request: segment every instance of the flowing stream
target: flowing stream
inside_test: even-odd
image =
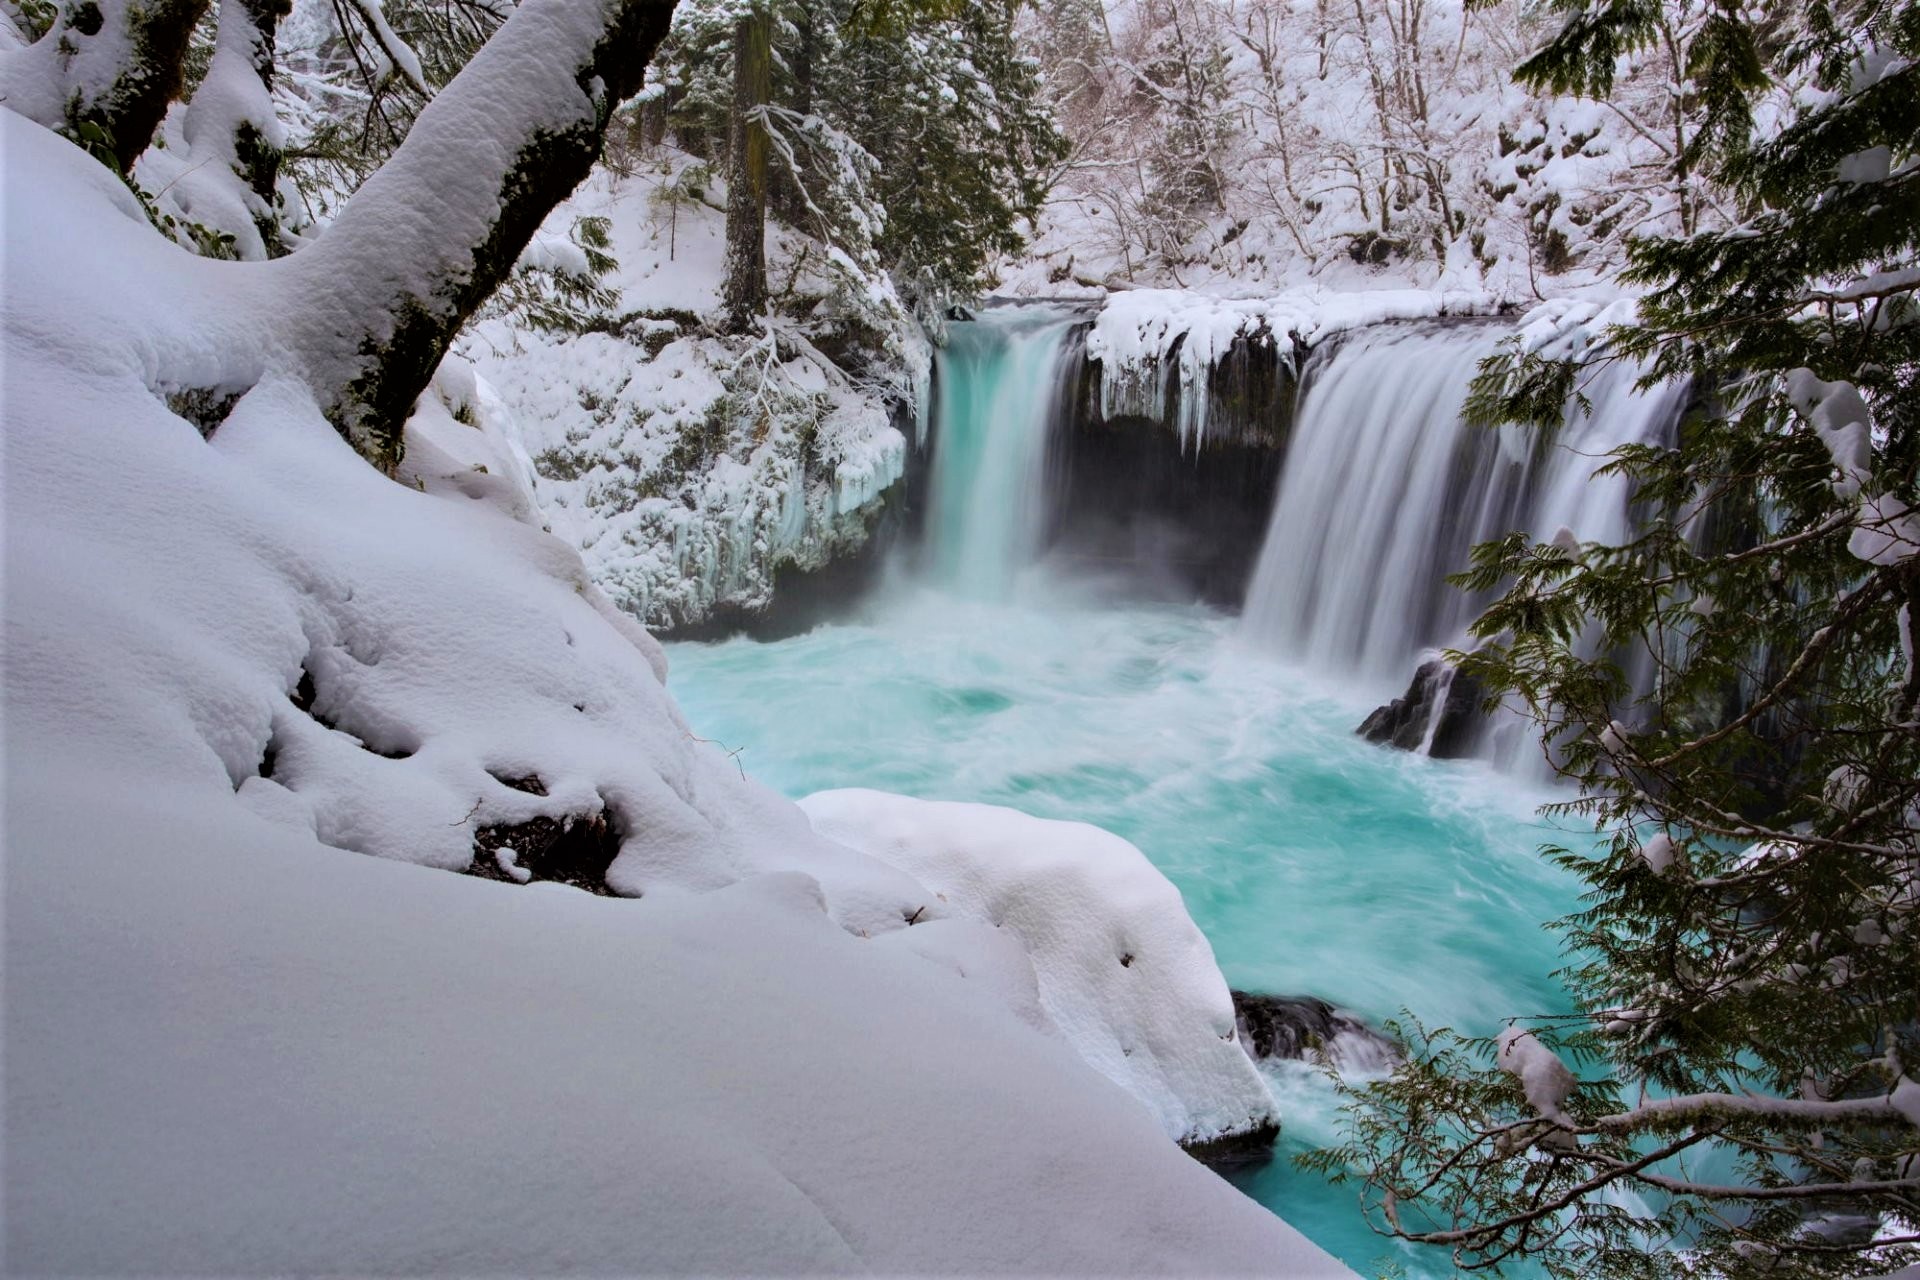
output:
[[[1008,804],[1040,815],[1087,820],[1132,839],[1175,882],[1235,988],[1321,996],[1379,1022],[1407,1010],[1427,1024],[1490,1035],[1506,1016],[1564,1010],[1557,938],[1540,927],[1575,907],[1575,885],[1536,855],[1542,841],[1583,837],[1550,829],[1533,811],[1547,792],[1483,762],[1439,762],[1362,743],[1352,729],[1374,704],[1405,686],[1408,659],[1468,617],[1437,582],[1447,556],[1501,522],[1587,519],[1581,537],[1608,537],[1600,512],[1626,509],[1619,493],[1592,498],[1555,459],[1528,459],[1495,438],[1477,453],[1459,439],[1458,402],[1486,333],[1395,330],[1350,338],[1309,372],[1279,504],[1245,620],[1193,605],[1138,602],[1044,562],[1048,432],[1073,316],[1035,307],[959,324],[942,361],[927,553],[849,618],[786,641],[673,645],[672,688],[698,731],[727,745],[757,777],[791,795],[856,784],[927,797]],[[1450,1275],[1446,1256],[1390,1244],[1358,1219],[1354,1193],[1295,1170],[1289,1156],[1336,1140],[1332,1087],[1305,1067],[1269,1067],[1284,1123],[1280,1157],[1239,1182],[1246,1191],[1365,1274]]]

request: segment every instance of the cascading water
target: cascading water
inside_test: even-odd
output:
[[[1050,427],[1057,413],[1070,336],[1085,316],[1064,307],[1010,307],[984,311],[977,320],[955,322],[937,359],[938,392],[928,553],[934,576],[944,586],[975,596],[1005,595],[1017,574],[1038,556],[1045,530],[1048,500],[1047,455]]]
[[[1632,368],[1610,367],[1585,388],[1592,412],[1571,408],[1558,432],[1536,437],[1517,429],[1486,430],[1463,423],[1461,411],[1478,364],[1508,332],[1503,326],[1465,324],[1448,326],[1384,326],[1363,330],[1317,352],[1308,366],[1276,504],[1251,587],[1242,628],[1253,641],[1317,671],[1397,692],[1424,649],[1459,644],[1481,603],[1446,583],[1446,575],[1467,568],[1472,545],[1520,529],[1547,540],[1564,528],[1581,541],[1619,541],[1628,532],[1630,489],[1623,477],[1593,477],[1609,452],[1623,444],[1664,439],[1672,431],[1683,396],[1677,386],[1637,393]]]

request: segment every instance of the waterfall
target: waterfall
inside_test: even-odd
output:
[[[1547,540],[1564,528],[1581,541],[1620,541],[1629,531],[1630,486],[1620,477],[1592,477],[1607,453],[1621,444],[1668,438],[1684,398],[1678,386],[1636,393],[1633,368],[1608,367],[1584,387],[1592,413],[1570,407],[1563,425],[1553,434],[1471,427],[1461,421],[1461,409],[1478,363],[1510,330],[1480,323],[1443,326],[1375,326],[1320,347],[1308,363],[1278,496],[1252,583],[1243,626],[1252,640],[1308,667],[1397,693],[1425,649],[1463,644],[1467,626],[1483,603],[1446,584],[1445,575],[1466,568],[1472,545],[1519,528]]]
[[[1065,307],[1023,306],[984,310],[978,319],[952,323],[946,347],[937,356],[938,403],[928,542],[932,573],[942,584],[976,596],[1005,594],[1019,571],[1034,561],[1042,548],[1048,516],[1048,448],[1050,429],[1063,397],[1063,381],[1072,368],[1070,340],[1085,314]]]

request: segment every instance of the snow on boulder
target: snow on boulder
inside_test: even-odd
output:
[[[910,873],[938,895],[943,911],[1003,929],[1023,942],[1037,977],[1040,1006],[1085,1061],[1146,1103],[1170,1137],[1195,1143],[1276,1124],[1274,1102],[1262,1077],[1237,1042],[1234,1006],[1209,944],[1187,913],[1178,890],[1128,841],[1091,825],[1042,819],[999,806],[922,800],[870,790],[850,789],[816,793],[799,802],[818,832]]]

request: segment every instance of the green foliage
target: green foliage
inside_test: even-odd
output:
[[[1477,1041],[1420,1032],[1406,1066],[1388,1081],[1352,1091],[1348,1142],[1316,1163],[1362,1181],[1389,1231],[1453,1248],[1462,1267],[1532,1257],[1558,1276],[1880,1275],[1920,1256],[1920,1128],[1888,1098],[1920,1076],[1920,674],[1912,651],[1920,607],[1920,323],[1920,10],[1909,0],[1811,4],[1793,33],[1758,11],[1719,7],[1694,30],[1686,63],[1707,118],[1696,154],[1742,203],[1737,227],[1633,244],[1627,280],[1645,289],[1635,323],[1614,329],[1600,347],[1511,348],[1485,366],[1469,407],[1477,420],[1555,427],[1597,363],[1620,360],[1695,388],[1693,407],[1671,445],[1623,447],[1601,465],[1635,483],[1640,527],[1623,545],[1535,543],[1519,533],[1479,547],[1459,586],[1492,595],[1463,668],[1536,722],[1577,794],[1553,810],[1592,819],[1605,837],[1598,849],[1548,851],[1587,884],[1583,910],[1562,922],[1577,1013],[1548,1035],[1588,1073],[1562,1120],[1545,1119]],[[1650,35],[1648,8],[1572,5],[1560,33],[1519,70],[1525,82],[1574,92],[1605,93],[1613,57]],[[1819,92],[1772,135],[1754,136],[1750,105],[1763,82],[1811,69]]]
[[[29,42],[36,41],[50,31],[59,13],[59,4],[54,0],[10,0],[9,10],[23,37]]]
[[[822,80],[825,95],[852,135],[876,160],[879,198],[887,216],[879,244],[883,257],[912,293],[922,298],[971,297],[990,283],[988,272],[995,258],[1017,252],[1024,243],[1021,226],[1036,214],[1067,148],[1041,99],[1037,68],[1016,48],[1009,9],[993,0],[977,0],[960,17],[931,24],[907,40],[854,39],[843,44]]]

